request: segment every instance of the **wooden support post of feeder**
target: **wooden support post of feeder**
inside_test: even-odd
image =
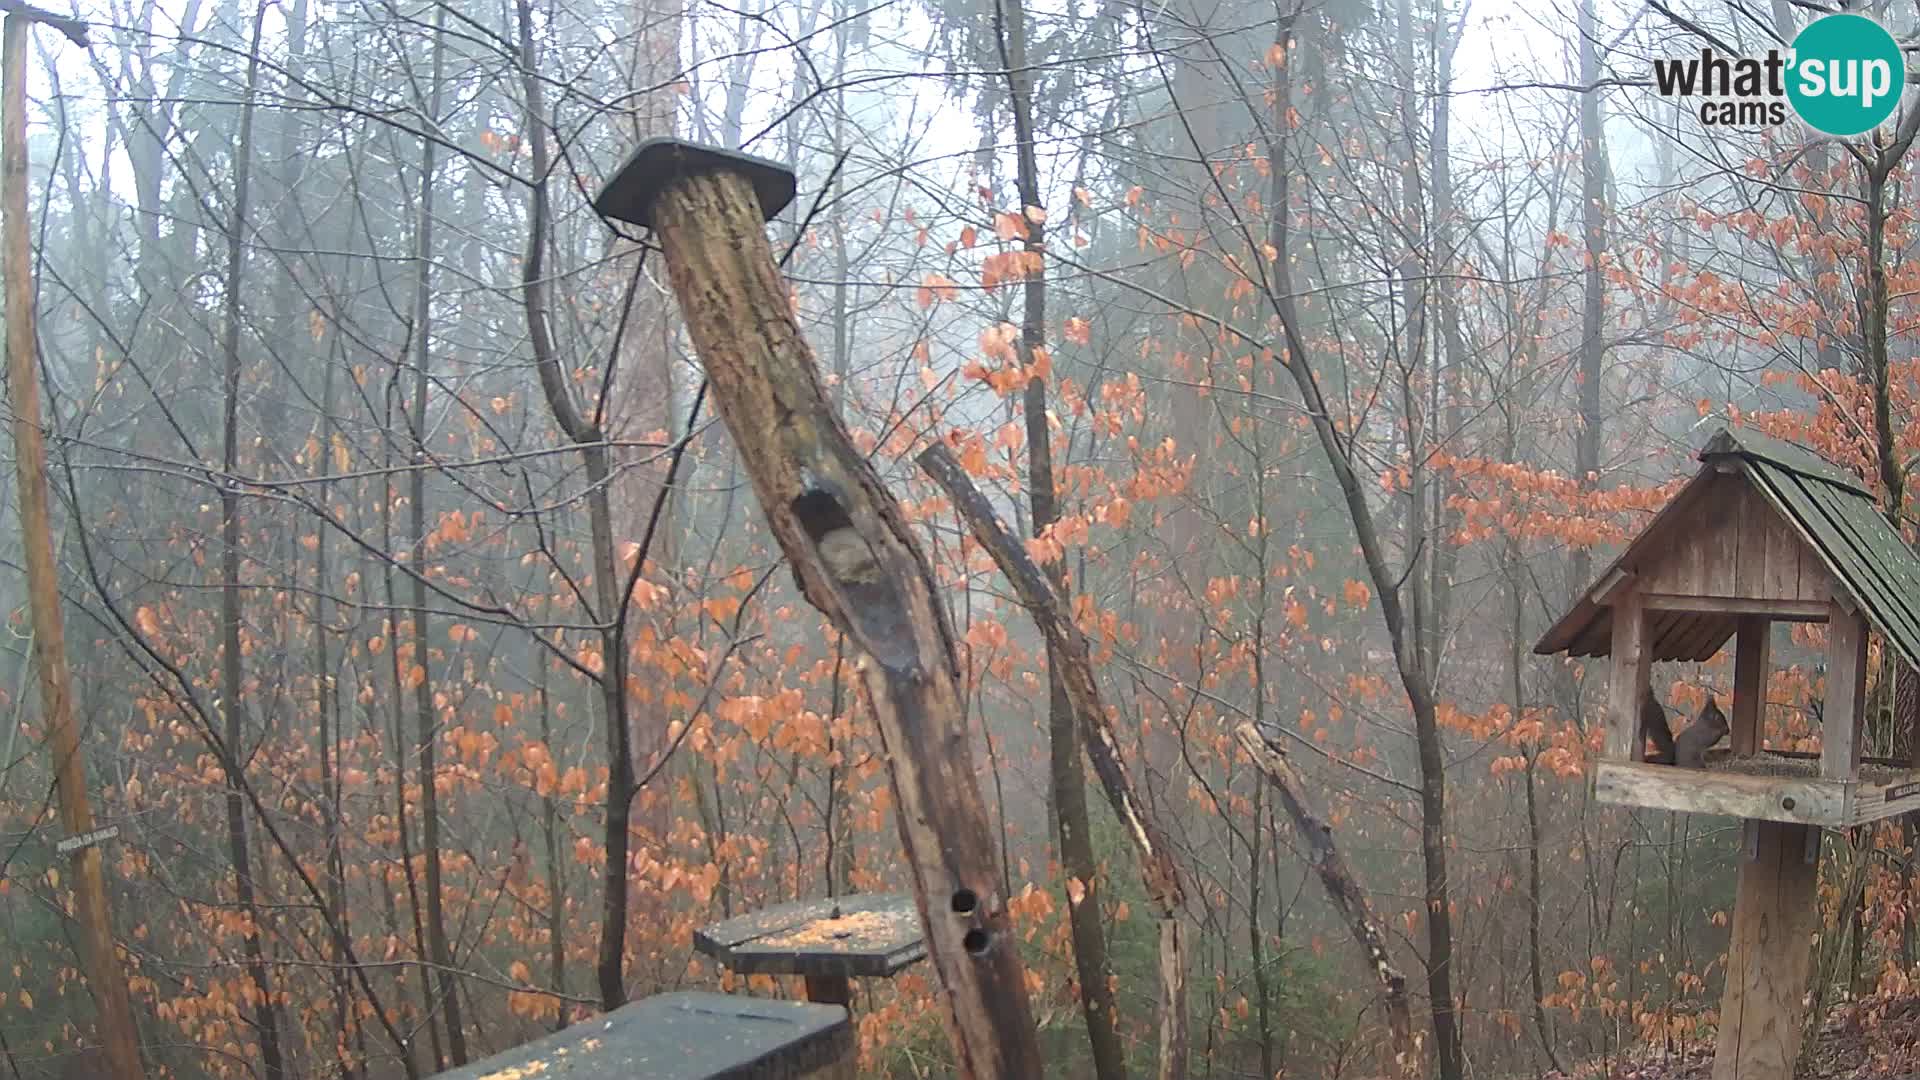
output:
[[[1822,710],[1821,775],[1829,779],[1851,780],[1857,775],[1861,752],[1860,738],[1865,709],[1867,626],[1856,606],[1837,595],[1830,603],[1827,625],[1828,647],[1825,697]]]
[[[1736,757],[1752,757],[1763,746],[1765,703],[1770,665],[1771,622],[1766,616],[1748,615],[1740,618],[1736,635],[1734,686],[1730,717],[1730,741],[1732,752]]]
[[[1649,685],[1651,653],[1647,646],[1645,613],[1640,595],[1634,590],[1615,601],[1612,619],[1612,662],[1610,668],[1608,722],[1605,744],[1606,757],[1611,760],[1628,760],[1639,757],[1641,705]]]
[[[827,400],[764,232],[764,223],[793,197],[795,175],[779,163],[671,139],[647,140],[594,201],[600,213],[653,229],[709,386],[771,527],[805,595],[853,646],[884,745],[903,847],[962,1078],[1021,1080],[1044,1075],[1021,961],[1002,889],[957,681],[957,652],[929,564],[900,509]]]
[[[1818,826],[1751,819],[1744,823],[1748,839],[1739,868],[1713,1080],[1788,1080],[1798,1056],[1805,1026],[1804,992],[1811,965],[1810,941],[1818,922]],[[1826,692],[1822,712],[1821,777],[1850,782],[1858,773],[1860,720],[1864,713],[1867,624],[1856,607],[1838,595],[1829,603]],[[1758,696],[1742,694],[1740,654],[1736,654],[1735,708],[1758,709]],[[1764,666],[1759,677],[1749,675],[1764,689]]]
[[[1745,823],[1757,850],[1743,850],[1737,877],[1736,895],[1712,1080],[1790,1080],[1802,1037],[1805,991],[1811,956],[1810,941],[1817,919],[1817,863],[1805,857],[1810,833],[1818,833],[1815,825],[1750,820]]]

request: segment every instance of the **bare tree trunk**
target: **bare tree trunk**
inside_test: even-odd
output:
[[[1605,358],[1604,327],[1605,313],[1602,266],[1606,243],[1605,179],[1608,168],[1598,82],[1600,75],[1597,38],[1599,31],[1594,0],[1579,0],[1577,23],[1579,79],[1583,88],[1579,112],[1582,178],[1581,189],[1581,218],[1585,256],[1582,272],[1582,315],[1578,386],[1578,426],[1575,444],[1575,482],[1587,491],[1597,487],[1603,434],[1602,391]],[[1585,546],[1575,545],[1569,555],[1570,588],[1575,591],[1586,588],[1591,578],[1591,553]]]
[[[546,923],[549,957],[549,983],[553,992],[564,997],[567,993],[565,944],[563,936],[565,917],[565,898],[562,856],[558,848],[558,809],[553,794],[542,796],[542,830],[548,898]],[[549,693],[550,657],[536,654],[540,734],[542,744],[552,750],[551,718],[552,706]],[[567,1027],[567,1009],[563,1003],[557,1011],[553,1030],[558,1031]]]
[[[331,609],[329,601],[329,531],[323,526],[318,531],[315,544],[313,625],[318,716],[317,748],[321,788],[320,800],[325,847],[325,878],[327,905],[344,933],[350,925],[345,896],[344,865],[340,840],[340,811],[341,791],[336,764],[340,732],[339,689],[334,680],[328,638]],[[329,935],[329,961],[333,966],[333,992],[336,1035],[335,1055],[343,1077],[351,1078],[356,1072],[346,1051],[350,1029],[351,987],[339,936]],[[321,450],[312,464],[316,475],[327,475],[330,460],[329,451],[336,433],[335,400],[336,365],[329,359],[323,372]],[[320,505],[329,505],[333,483],[323,480],[317,488]]]
[[[580,447],[587,480],[595,597],[594,619],[600,626],[602,670],[596,674],[605,713],[609,777],[604,825],[605,862],[603,875],[602,922],[596,971],[602,1007],[610,1011],[625,1002],[624,961],[629,899],[627,885],[631,814],[636,785],[626,684],[628,661],[624,644],[625,598],[615,557],[609,489],[611,467],[603,430],[576,407],[561,372],[548,321],[544,259],[551,229],[547,172],[550,166],[542,78],[538,73],[530,0],[516,0],[527,134],[531,146],[533,177],[527,248],[523,262],[522,295],[536,370],[547,402],[563,432]],[[642,551],[632,572],[637,575],[647,555]]]
[[[254,96],[258,86],[260,38],[265,11],[264,3],[256,12],[247,67],[246,90],[235,153],[233,201],[227,236],[222,347],[224,366],[222,521],[222,708],[225,724],[224,736],[235,768],[245,761],[241,616],[239,487],[233,478],[238,472],[238,407],[241,380],[240,311],[255,107]],[[247,835],[246,809],[239,776],[229,776],[226,808],[229,853],[235,881],[236,902],[247,921],[243,936],[244,961],[257,999],[252,1005],[253,1021],[260,1046],[263,1073],[267,1080],[280,1080],[285,1074],[274,993],[264,960]]]
[[[1866,275],[1868,287],[1860,299],[1864,353],[1863,364],[1872,389],[1876,467],[1882,488],[1883,512],[1898,529],[1904,498],[1905,474],[1897,449],[1898,433],[1894,428],[1891,411],[1890,367],[1888,346],[1890,302],[1885,257],[1888,212],[1886,184],[1899,158],[1882,151],[1881,159],[1868,169],[1865,188]],[[1910,110],[1907,115],[1920,118],[1920,109]]]
[[[413,320],[414,381],[409,422],[414,456],[410,494],[413,583],[412,622],[413,668],[405,674],[414,691],[425,879],[425,916],[430,959],[437,969],[439,1007],[444,1016],[450,1065],[458,1067],[468,1060],[452,951],[446,929],[437,786],[437,715],[434,707],[427,584],[427,465],[431,460],[427,445],[427,405],[432,355],[432,276],[437,143],[432,138],[422,139],[416,289]],[[445,5],[435,7],[435,35],[426,109],[433,122],[438,123],[444,89]]]
[[[1431,675],[1422,663],[1417,641],[1418,625],[1410,620],[1401,595],[1405,576],[1389,564],[1381,533],[1353,460],[1353,434],[1336,425],[1335,418],[1342,415],[1325,397],[1297,311],[1290,266],[1291,168],[1284,146],[1276,140],[1268,145],[1273,179],[1269,244],[1280,256],[1272,261],[1271,278],[1263,278],[1266,298],[1281,326],[1284,365],[1299,391],[1324,456],[1335,477],[1394,651],[1396,669],[1411,708],[1421,780],[1421,842],[1428,949],[1426,962],[1437,1062],[1442,1080],[1461,1080],[1465,1069],[1452,978],[1453,942],[1447,863],[1445,762]],[[1274,131],[1288,130],[1285,118],[1292,90],[1284,78],[1274,97]],[[1290,35],[1281,44],[1292,54]]]
[[[1468,351],[1461,325],[1461,298],[1453,276],[1457,263],[1456,196],[1451,157],[1451,113],[1453,72],[1460,26],[1447,27],[1445,11],[1436,10],[1432,16],[1437,39],[1431,174],[1432,217],[1429,273],[1437,304],[1440,345],[1444,351],[1444,365],[1432,381],[1435,402],[1429,410],[1429,424],[1444,421],[1443,439],[1457,437],[1463,430]],[[1450,540],[1457,530],[1460,514],[1453,503],[1460,486],[1450,471],[1435,482],[1429,589],[1431,611],[1426,651],[1428,667],[1439,678],[1442,643],[1452,611],[1453,585],[1462,546]]]
[[[1064,660],[1048,645],[1050,778],[1062,867],[1081,889],[1068,888],[1068,910],[1082,1007],[1096,1076],[1103,1080],[1124,1080],[1128,1072],[1118,1026],[1118,1004],[1111,984],[1096,857],[1092,841],[1077,725],[1059,672]],[[1025,249],[1036,258],[1045,257],[1045,229],[1043,208],[1035,144],[1031,73],[1028,68],[1026,14],[1021,0],[993,0],[993,14],[1001,62],[1006,71],[1017,152],[1017,183],[1022,221],[1027,231]],[[1050,433],[1046,378],[1031,376],[1024,389],[1024,413],[1028,460],[1028,485],[1033,536],[1042,536],[1059,518]],[[1019,357],[1029,371],[1037,370],[1037,352],[1045,347],[1047,284],[1045,270],[1027,267]],[[1071,593],[1063,559],[1048,565],[1048,582],[1064,603]]]
[[[1271,1020],[1272,997],[1270,980],[1266,969],[1267,961],[1261,916],[1265,822],[1267,812],[1264,787],[1257,787],[1254,794],[1247,862],[1249,881],[1247,905],[1248,917],[1247,931],[1250,969],[1255,987],[1255,1008],[1259,1026],[1258,1037],[1262,1077],[1276,1076],[1275,1050]]]
[[[391,680],[390,711],[387,719],[396,763],[393,776],[394,813],[401,866],[408,899],[407,907],[415,957],[431,962],[423,919],[421,890],[415,866],[407,792],[405,709],[405,679],[396,642],[389,641],[386,646]],[[424,1025],[435,1072],[445,1070],[446,1062],[439,1025],[432,1020],[437,1014],[433,974],[422,969],[420,987],[423,1010],[429,1021]],[[394,491],[391,451],[391,439],[385,443],[389,455],[381,483],[381,506],[382,551],[395,551],[393,523]],[[384,622],[389,637],[398,638],[400,602],[392,561],[382,560],[386,600],[392,615]],[[409,1069],[417,1069],[413,1056],[419,1041],[413,1038],[407,1046],[406,1057]],[[392,891],[382,881],[383,891],[392,904]],[[393,392],[389,387],[389,420]]]

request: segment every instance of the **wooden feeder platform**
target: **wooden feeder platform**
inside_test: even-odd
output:
[[[922,925],[912,897],[905,894],[870,894],[781,904],[695,930],[694,948],[741,974],[800,975],[812,977],[889,977],[926,956]]]
[[[846,1011],[838,1007],[699,992],[654,995],[474,1064],[440,1074],[437,1080],[735,1080],[790,1080],[830,1067],[850,1054],[855,1037]]]
[[[1877,631],[1890,658],[1920,667],[1920,560],[1881,514],[1865,482],[1804,448],[1742,429],[1716,433],[1699,454],[1704,466],[1537,644],[1536,653],[1612,658],[1607,747],[1594,772],[1596,799],[1615,804],[1843,829],[1920,808],[1920,762],[1862,762],[1861,753],[1867,635]],[[1732,754],[1712,754],[1704,770],[1641,763],[1637,721],[1652,662],[1709,660],[1736,637],[1734,690],[1730,717]],[[1769,663],[1768,628],[1774,622],[1825,622],[1828,631],[1827,686],[1819,756],[1783,754],[1763,747],[1762,714]]]
[[[1763,751],[1751,757],[1735,757],[1725,749],[1709,753],[1705,770],[1691,770],[1656,764],[1607,761],[1597,765],[1594,782],[1596,799],[1602,803],[1802,824],[1838,829],[1864,824],[1920,809],[1920,769],[1905,768],[1885,759],[1862,759],[1857,780],[1837,780],[1820,777],[1820,755]]]

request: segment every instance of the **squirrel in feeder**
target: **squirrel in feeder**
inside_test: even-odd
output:
[[[1706,752],[1729,733],[1729,722],[1711,695],[1694,721],[1676,737],[1669,726],[1665,709],[1649,687],[1641,705],[1640,730],[1642,745],[1649,737],[1655,745],[1654,752],[1645,756],[1646,762],[1690,768],[1704,768]]]
[[[1711,695],[1693,723],[1675,738],[1676,765],[1687,768],[1705,768],[1705,752],[1729,734],[1730,726],[1727,718]]]
[[[1650,763],[1673,764],[1675,760],[1675,744],[1666,711],[1650,686],[1646,690],[1641,704],[1636,749],[1642,751],[1642,760]],[[1650,754],[1644,753],[1645,742],[1650,739],[1654,742],[1655,750]]]

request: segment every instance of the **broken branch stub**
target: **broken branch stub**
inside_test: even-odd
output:
[[[1280,748],[1270,744],[1252,723],[1241,723],[1234,732],[1241,747],[1279,795],[1297,833],[1306,842],[1308,862],[1318,874],[1329,899],[1346,922],[1375,977],[1391,1035],[1393,1055],[1401,1076],[1422,1076],[1423,1069],[1418,1042],[1413,1034],[1404,976],[1390,961],[1383,924],[1377,919],[1369,899],[1341,855],[1328,822],[1308,808],[1304,781]]]
[[[764,233],[765,212],[755,191],[769,187],[763,165],[745,169],[727,153],[658,140],[648,143],[596,203],[608,214],[645,214],[667,259],[669,276],[718,410],[737,447],[766,517],[805,595],[862,654],[858,666],[885,748],[900,830],[929,952],[939,977],[960,1075],[988,1080],[1023,1080],[1044,1074],[1021,962],[1001,885],[956,678],[956,648],[927,562],[901,512],[828,403]],[[635,189],[645,192],[644,207],[633,211]]]

